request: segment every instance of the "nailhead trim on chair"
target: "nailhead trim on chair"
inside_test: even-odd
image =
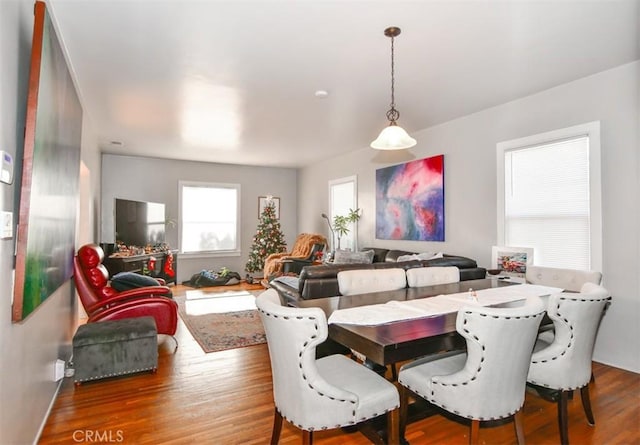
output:
[[[357,402],[344,399],[340,399],[328,396],[319,391],[310,383],[308,383],[309,388],[315,391],[318,395],[340,402],[348,402],[354,405]],[[283,418],[300,429],[308,431],[312,431],[317,430],[314,428],[308,428],[302,425],[297,424],[285,416]],[[317,335],[313,334],[303,345],[303,350],[299,351],[298,356],[301,359],[304,350],[311,340],[317,339]],[[270,317],[278,318],[282,318],[285,320],[291,320],[291,317],[285,316],[281,317],[271,313],[266,312],[261,309],[257,309],[261,312]],[[314,321],[316,332],[318,331],[317,319],[314,317],[306,317],[298,316],[294,319],[299,320],[309,319]],[[325,430],[339,428],[346,425],[337,425],[333,426],[322,426],[319,430]],[[301,371],[302,369],[302,362],[300,359],[298,366]],[[302,372],[302,378],[307,381],[306,375]],[[354,425],[358,422],[349,422],[349,425]],[[353,417],[355,417],[355,408],[352,412]],[[363,418],[362,420],[367,420]]]
[[[433,404],[449,411],[450,411],[459,416],[474,420],[486,421],[489,420],[497,420],[513,416],[522,408],[523,404],[516,410],[502,417],[480,418],[476,419],[476,418],[468,414],[461,413],[455,410],[448,410],[446,405],[438,403],[433,400],[434,390],[431,391],[430,395],[420,393],[409,386],[406,387],[416,394],[424,398]],[[480,363],[473,377],[470,378],[469,381],[457,384],[446,384],[433,380],[433,384],[436,384],[444,386],[463,386],[477,379],[477,375],[482,371],[482,363],[485,361],[484,352],[486,350],[485,345],[481,343],[481,347],[483,354],[480,359]],[[523,316],[504,316],[481,314],[476,314],[485,317],[510,319],[524,319],[537,317],[540,314]],[[479,338],[475,335],[472,335],[467,329],[463,329],[465,333],[473,336],[473,339],[480,343]],[[467,317],[464,318],[463,325],[467,325]],[[465,311],[465,316],[473,312]]]
[[[532,360],[532,363],[546,363],[550,361],[556,360],[562,356],[564,356],[573,345],[574,333],[574,326],[565,318],[561,319],[569,326],[570,334],[569,342],[563,350],[558,354],[549,359],[539,360]],[[587,303],[599,303],[605,301],[611,301],[611,296],[600,299],[589,299],[565,297],[560,297],[559,300],[560,300],[556,306],[556,312],[560,315],[559,311],[560,309],[560,302],[564,300],[573,301],[579,301]],[[550,385],[532,380],[531,383],[540,386],[563,391],[568,391],[578,389],[583,386],[579,386],[562,388],[551,388]],[[602,313],[606,312],[607,307],[606,305]]]

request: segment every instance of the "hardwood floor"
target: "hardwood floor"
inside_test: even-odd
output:
[[[173,341],[168,339],[159,345],[159,368],[156,374],[146,373],[89,383],[75,387],[71,379],[65,379],[38,444],[107,443],[142,444],[268,444],[271,434],[274,406],[267,344],[205,354],[181,321],[176,335],[180,348],[173,354]],[[591,386],[591,400],[596,422],[596,427],[589,426],[583,413],[579,395],[569,402],[569,437],[572,445],[595,444],[640,444],[640,375],[596,363],[594,367],[595,381]],[[524,415],[525,436],[528,444],[553,445],[559,443],[556,406],[532,394],[527,394]],[[468,444],[467,426],[437,415],[408,425],[406,437],[412,445],[433,444]],[[357,445],[370,443],[362,434],[334,430],[314,433],[315,443],[329,445],[353,444]],[[492,428],[480,429],[480,442],[486,444],[511,444],[516,442],[512,423]],[[284,422],[280,444],[301,444],[301,431]],[[178,295],[190,288],[176,286],[173,292]],[[235,288],[257,289],[243,284]],[[234,289],[228,286],[224,290]]]

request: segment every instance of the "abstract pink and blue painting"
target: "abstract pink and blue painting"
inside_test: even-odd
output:
[[[376,239],[391,240],[444,241],[444,155],[439,155],[376,170]]]

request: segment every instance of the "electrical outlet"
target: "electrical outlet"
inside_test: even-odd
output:
[[[58,359],[54,364],[54,381],[60,381],[61,379],[65,377],[65,361]]]
[[[2,211],[0,214],[0,239],[9,239],[13,237],[13,213],[8,211]]]

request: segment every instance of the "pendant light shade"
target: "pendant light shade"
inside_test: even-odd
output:
[[[417,141],[413,138],[401,127],[394,123],[392,123],[381,131],[377,139],[371,143],[371,148],[382,150],[396,150],[409,148],[416,145]]]
[[[387,111],[386,116],[390,123],[388,127],[384,128],[376,139],[371,144],[371,148],[382,150],[397,150],[409,148],[415,146],[417,142],[414,138],[410,137],[406,131],[397,124],[400,114],[395,107],[395,100],[394,96],[395,90],[394,85],[395,81],[394,74],[394,38],[400,34],[400,28],[394,27],[389,27],[383,32],[386,36],[391,38],[391,108]]]

